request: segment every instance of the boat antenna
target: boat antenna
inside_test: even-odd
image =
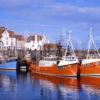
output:
[[[98,50],[95,44],[95,42],[92,35],[92,28],[90,28],[89,40],[88,45],[87,58],[88,60],[89,56],[89,54],[91,45],[92,43],[94,47],[97,52],[97,53],[99,56],[100,57],[99,51]]]

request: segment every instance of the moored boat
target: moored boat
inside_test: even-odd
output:
[[[38,63],[34,63],[30,64],[30,65],[29,69],[34,73],[44,74],[49,75],[60,75],[62,72],[62,75],[64,71],[60,71],[57,67],[57,58],[53,56],[46,56],[48,57],[43,57],[45,58],[41,60],[40,59]]]
[[[9,58],[9,60],[7,56],[2,56],[4,55],[0,54],[0,70],[16,70],[17,64],[17,62],[13,56],[13,58]]]
[[[11,61],[6,61],[1,63],[0,66],[0,70],[16,70],[17,65],[17,61],[15,60]]]
[[[86,58],[82,60],[82,63],[80,67],[80,75],[83,76],[95,76],[100,75],[100,55],[98,50],[96,46],[93,38],[91,32],[91,31],[90,29],[89,42],[88,46],[87,57]],[[93,49],[94,53],[92,51],[92,54],[90,54],[90,47],[92,43],[95,48],[95,49],[94,51]]]
[[[75,76],[75,78],[78,74],[78,68],[79,62],[76,56],[75,55],[73,47],[71,40],[71,36],[69,32],[68,43],[67,47],[69,47],[70,44],[72,48],[71,55],[67,55],[67,51],[68,52],[66,48],[65,56],[62,57],[62,59],[57,59],[59,58],[55,56],[55,57],[51,55],[47,57],[43,57],[45,58],[41,60],[39,60],[38,64],[36,63],[35,65],[34,63],[30,64],[30,67],[29,68],[32,72],[42,74],[56,76]]]
[[[58,65],[58,67],[66,68],[65,69],[66,71],[68,76],[78,76],[78,75],[79,61],[75,54],[74,49],[71,38],[71,32],[69,32],[68,36],[67,47],[65,53],[66,54],[62,57],[62,61],[61,59]]]

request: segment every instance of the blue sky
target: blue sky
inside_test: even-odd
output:
[[[89,29],[91,27],[93,27],[93,35],[96,41],[96,44],[100,47],[100,24],[100,0],[0,0],[0,25],[3,26],[7,27],[9,29],[13,30],[17,33],[26,35],[30,34],[41,33],[41,34],[43,33],[47,36],[49,40],[53,41],[57,41],[58,38],[60,33],[63,33],[65,38],[65,34],[70,30],[72,31],[72,35],[74,39],[77,43],[79,42],[78,46],[77,47],[79,48],[86,47],[86,43],[88,39]]]

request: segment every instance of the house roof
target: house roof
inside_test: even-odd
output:
[[[34,41],[35,41],[35,36],[37,36],[37,41],[41,41],[43,37],[44,36],[38,35],[32,35],[27,38],[27,42]]]
[[[24,37],[21,35],[15,35],[15,38],[19,41],[24,41]]]
[[[9,37],[12,37],[10,38],[14,37],[14,32],[9,30],[7,30],[7,28],[3,27],[0,27],[0,39],[2,36],[2,34],[6,29],[8,32],[9,33]]]
[[[9,30],[7,30],[9,34],[9,37],[12,37],[10,38],[14,37],[14,32]]]
[[[62,46],[58,44],[50,43],[45,44],[43,45],[43,49],[48,50],[48,49],[53,50],[57,50],[61,48],[62,48]]]
[[[27,42],[34,41],[35,41],[35,36],[30,36],[27,38]]]
[[[2,33],[6,30],[5,29],[4,27],[0,27],[0,38],[2,37]]]

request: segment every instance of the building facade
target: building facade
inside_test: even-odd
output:
[[[9,49],[7,48],[11,49],[15,48],[16,39],[14,37],[14,32],[12,31],[7,30],[6,28],[4,29],[5,28],[0,28],[0,48],[3,49]]]
[[[18,50],[25,49],[25,40],[23,35],[16,35],[14,36],[16,40],[16,49]]]
[[[43,49],[43,45],[47,42],[47,40],[45,36],[37,35],[32,35],[34,36],[29,36],[27,39],[26,43],[25,44],[25,48],[31,50],[42,50]]]
[[[6,50],[9,49],[21,49],[25,47],[25,41],[23,36],[21,35],[16,35],[13,31],[7,30],[8,29],[4,27],[0,27],[0,49]]]

